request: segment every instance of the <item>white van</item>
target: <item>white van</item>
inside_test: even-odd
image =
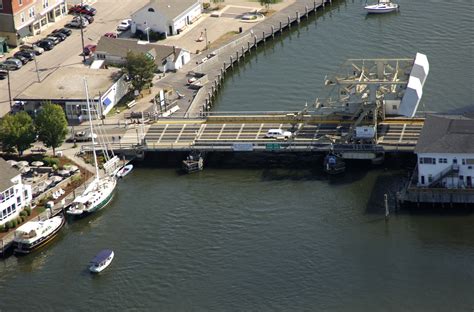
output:
[[[282,138],[287,139],[292,137],[292,133],[289,131],[285,131],[281,129],[270,129],[265,135],[266,138]]]

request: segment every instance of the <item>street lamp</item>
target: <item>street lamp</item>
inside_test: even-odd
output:
[[[79,10],[80,26],[81,35],[82,49],[83,63],[87,62],[86,61],[86,57],[84,49],[85,47],[84,41],[83,26],[84,28],[82,12],[80,11]],[[81,0],[81,8],[83,5],[83,1]]]
[[[206,51],[208,48],[208,41],[207,32],[207,28],[204,29],[205,33],[206,47]]]
[[[5,68],[7,71],[7,78],[8,86],[9,100],[10,110],[11,112],[13,108],[12,101],[11,91],[10,76],[10,70],[8,66],[5,67]]]

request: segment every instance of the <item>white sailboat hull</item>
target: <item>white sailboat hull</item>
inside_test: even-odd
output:
[[[393,12],[397,10],[398,10],[399,7],[398,4],[390,3],[388,4],[377,4],[365,6],[365,8],[367,11],[367,13],[374,14],[380,14]]]

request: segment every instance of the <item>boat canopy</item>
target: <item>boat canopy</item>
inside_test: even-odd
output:
[[[74,203],[80,203],[84,204],[88,202],[91,198],[93,194],[92,193],[89,193],[79,196],[74,199]]]
[[[90,261],[92,265],[93,264],[97,265],[105,261],[113,252],[112,250],[105,249],[101,251]]]

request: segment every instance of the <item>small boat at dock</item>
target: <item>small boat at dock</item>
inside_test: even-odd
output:
[[[345,163],[341,157],[340,156],[333,153],[327,154],[324,160],[324,171],[329,174],[331,175],[335,175],[340,174],[345,172],[346,168]]]
[[[128,174],[133,170],[133,166],[134,165],[130,164],[119,169],[117,173],[116,172],[116,177],[118,178],[122,178],[126,176]]]
[[[90,265],[89,270],[93,273],[99,273],[109,266],[112,261],[114,257],[114,252],[111,250],[106,249],[101,251],[90,261]]]
[[[390,13],[391,12],[396,11],[399,9],[399,5],[395,3],[391,2],[391,0],[380,0],[375,4],[367,5],[364,7],[367,11],[367,13],[372,14]]]
[[[14,247],[15,245],[14,254],[27,254],[45,245],[56,237],[56,236],[65,223],[65,218],[61,215],[42,221],[29,221],[15,230],[14,235]]]

